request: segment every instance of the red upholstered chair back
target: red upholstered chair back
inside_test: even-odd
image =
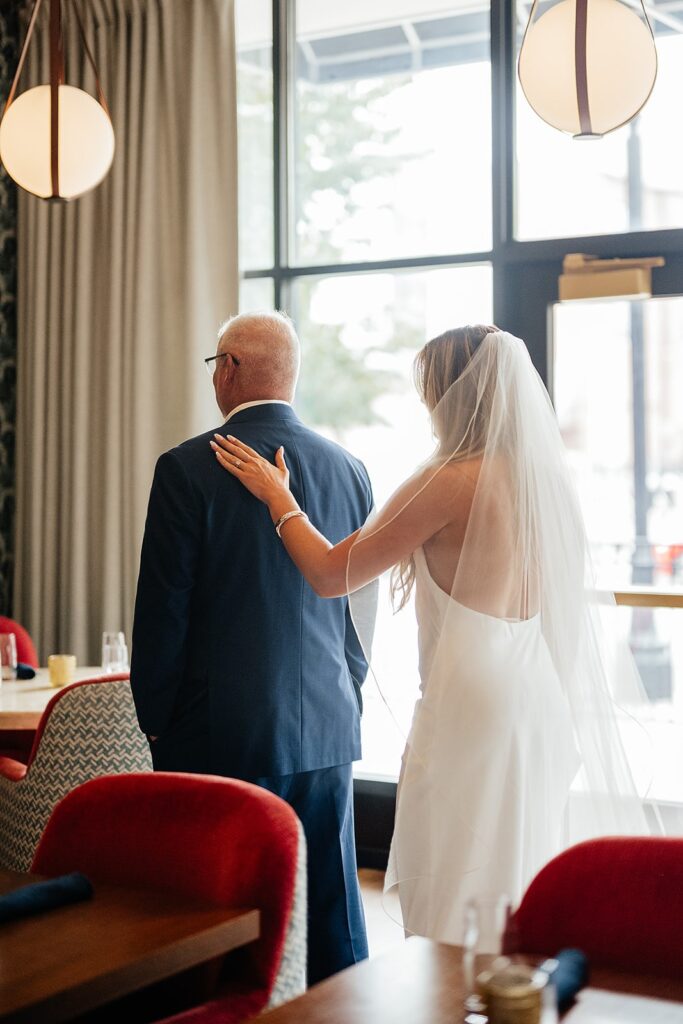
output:
[[[551,955],[562,948],[575,947],[584,951],[592,966],[678,978],[683,977],[683,944],[681,937],[683,914],[683,838],[611,837],[584,842],[568,849],[548,863],[531,883],[513,919],[516,940],[524,953]]]
[[[299,859],[300,824],[293,810],[281,799],[254,785],[232,779],[187,774],[157,773],[97,778],[69,793],[54,810],[35,855],[32,870],[49,875],[80,870],[93,880],[149,889],[167,890],[221,906],[259,907],[261,914],[261,938],[251,949],[253,988],[241,1011],[244,1016],[258,1012],[267,1004],[278,972],[293,906]]]
[[[39,666],[39,663],[35,646],[31,637],[26,629],[17,622],[10,618],[0,616],[0,633],[14,633],[16,638],[17,656],[18,661],[36,668]]]

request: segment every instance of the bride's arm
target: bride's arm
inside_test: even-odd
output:
[[[336,598],[361,587],[407,556],[454,518],[452,473],[437,473],[427,485],[414,478],[404,484],[383,511],[380,524],[374,528],[370,527],[357,544],[347,578],[348,557],[360,531],[356,532],[333,546],[306,518],[299,516],[288,519],[281,528],[281,538],[290,557],[319,596]],[[216,434],[212,447],[220,464],[267,506],[274,524],[289,511],[301,511],[289,488],[289,474],[281,447],[276,454],[274,466],[248,446],[233,437]]]

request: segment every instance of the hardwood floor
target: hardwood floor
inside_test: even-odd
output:
[[[382,871],[363,868],[358,871],[366,919],[370,957],[376,956],[404,942],[404,933],[402,928],[390,915],[384,907],[382,901],[384,875]]]

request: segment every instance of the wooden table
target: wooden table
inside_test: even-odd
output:
[[[0,926],[0,1020],[5,1024],[58,1024],[226,953],[253,941],[259,937],[260,918],[258,909],[219,909],[176,897],[168,893],[125,889],[97,884],[93,899]],[[0,892],[6,892],[35,880],[35,876],[0,870]]]
[[[434,943],[414,936],[396,949],[352,967],[314,987],[301,997],[265,1015],[268,1024],[460,1024],[463,1019],[464,982],[461,964],[461,950],[457,947]],[[590,987],[632,993],[662,999],[683,1001],[683,980],[676,982],[593,970]],[[571,1024],[573,1009],[562,1020]],[[641,1024],[653,1024],[645,1015]],[[597,1024],[604,1024],[604,1018],[594,1018]]]
[[[0,729],[35,729],[46,706],[51,698],[58,690],[50,685],[47,667],[36,670],[36,676],[31,680],[3,681],[0,687]],[[76,669],[74,682],[100,676],[104,673],[100,666],[88,666]]]

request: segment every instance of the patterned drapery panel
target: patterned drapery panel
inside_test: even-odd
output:
[[[16,221],[17,205],[16,188],[0,166],[0,612],[11,613],[15,492],[16,357]],[[0,103],[4,105],[18,57],[19,21],[15,4],[8,8],[0,8]]]

